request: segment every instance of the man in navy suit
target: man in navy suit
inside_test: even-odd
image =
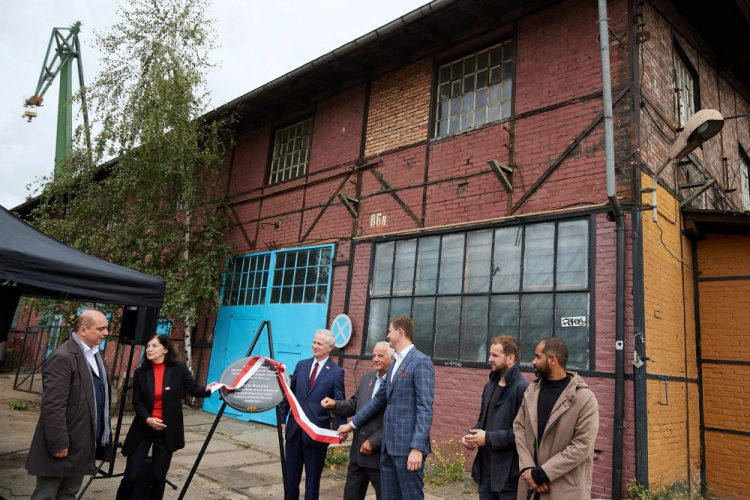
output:
[[[398,316],[392,319],[387,336],[390,346],[396,350],[395,359],[386,376],[386,383],[363,409],[357,413],[350,423],[339,427],[338,432],[346,436],[352,429],[359,428],[384,409],[383,426],[383,440],[381,450],[381,484],[383,500],[423,499],[423,466],[426,455],[430,453],[430,432],[433,416],[434,386],[434,366],[428,357],[413,346],[414,325],[411,319],[405,316]]]
[[[291,379],[291,389],[305,414],[313,424],[323,428],[329,428],[329,412],[320,406],[320,401],[328,397],[338,400],[345,400],[344,383],[344,371],[330,359],[329,355],[335,344],[334,335],[328,330],[321,329],[316,331],[312,346],[313,357],[299,362]],[[294,417],[290,418],[287,425],[285,424],[290,408],[285,400],[281,406],[281,415],[282,429],[285,433],[286,445],[287,500],[299,500],[300,484],[303,467],[306,473],[305,492],[305,500],[317,500],[319,495],[320,480],[324,465],[328,444],[312,440],[299,425]],[[337,418],[339,424],[346,421],[342,418]]]

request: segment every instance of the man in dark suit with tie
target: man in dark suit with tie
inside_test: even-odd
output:
[[[375,490],[377,499],[381,500],[380,453],[382,442],[382,429],[383,413],[382,411],[361,427],[355,430],[351,450],[344,495],[344,500],[364,500],[368,487],[368,482],[372,484]],[[385,379],[395,351],[385,342],[378,342],[374,347],[372,353],[374,370],[364,374],[353,397],[346,401],[327,398],[320,402],[322,407],[333,410],[335,414],[344,417],[351,417],[365,406],[385,383]]]
[[[383,419],[383,442],[381,450],[381,480],[382,496],[384,500],[423,499],[423,468],[425,456],[431,452],[430,431],[433,415],[434,387],[434,365],[429,358],[413,346],[414,325],[411,319],[405,316],[398,316],[392,319],[387,336],[390,346],[396,350],[395,359],[386,376],[386,385],[380,387],[377,393],[363,409],[357,413],[350,423],[339,427],[338,432],[344,435],[365,424],[381,411],[385,411]]]
[[[317,330],[312,345],[313,357],[299,362],[291,379],[290,387],[305,414],[313,424],[325,428],[329,427],[329,412],[320,406],[320,401],[327,397],[339,400],[345,399],[344,386],[344,371],[330,359],[329,355],[335,344],[334,337],[330,330]],[[317,500],[319,496],[320,479],[324,466],[328,444],[312,440],[293,417],[285,424],[290,408],[288,402],[284,401],[281,406],[281,415],[282,429],[285,433],[286,447],[287,499],[299,500],[300,485],[303,467],[306,473],[305,492],[305,500]],[[338,418],[339,424],[346,421],[342,418]]]

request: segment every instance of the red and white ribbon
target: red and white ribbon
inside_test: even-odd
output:
[[[294,418],[312,440],[332,444],[339,444],[343,442],[336,431],[319,427],[310,421],[299,404],[293,392],[288,386],[286,380],[282,374],[286,369],[284,365],[271,359],[260,356],[255,356],[250,359],[237,376],[230,386],[223,384],[217,384],[209,388],[212,393],[221,388],[231,391],[241,388],[261,366],[266,361],[276,368],[278,378],[281,386],[288,400]]]

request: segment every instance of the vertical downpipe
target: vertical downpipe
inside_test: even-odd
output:
[[[616,325],[614,427],[612,454],[612,500],[620,500],[622,492],[623,428],[624,416],[624,261],[625,239],[624,214],[616,193],[614,154],[614,140],[609,38],[609,31],[606,0],[598,0],[600,51],[601,49],[603,95],[603,111],[605,135],[605,153],[607,197],[611,205],[616,223]]]

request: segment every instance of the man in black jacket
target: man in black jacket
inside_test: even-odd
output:
[[[365,498],[368,487],[368,482],[372,484],[375,490],[377,499],[381,499],[380,465],[383,413],[382,411],[360,428],[354,430],[344,495],[344,500],[360,500]],[[368,403],[382,383],[383,385],[395,351],[385,342],[379,342],[374,346],[372,354],[374,370],[364,374],[355,393],[350,400],[337,400],[326,398],[320,402],[322,407],[333,410],[335,414],[344,417],[351,417]]]
[[[508,335],[493,338],[490,350],[489,362],[492,370],[483,392],[480,415],[476,424],[460,441],[469,450],[479,448],[472,470],[472,477],[477,482],[480,500],[511,500],[516,498],[519,478],[519,460],[515,444],[513,422],[523,401],[524,393],[530,383],[520,374],[517,364],[519,349],[517,341]]]

